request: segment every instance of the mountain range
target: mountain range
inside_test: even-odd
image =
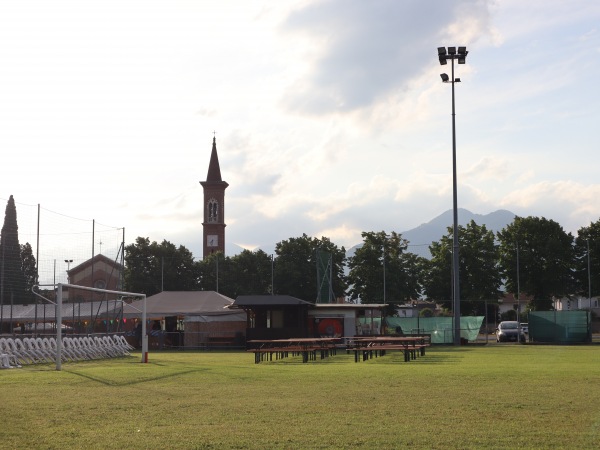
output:
[[[453,223],[453,210],[448,210],[430,221],[410,230],[406,231],[400,233],[404,239],[409,240],[408,250],[411,252],[423,257],[430,258],[429,246],[432,242],[440,240],[447,232],[448,227],[452,227]],[[508,210],[499,210],[485,215],[477,214],[465,209],[458,208],[458,224],[465,227],[472,219],[478,225],[485,225],[487,229],[495,233],[505,228],[508,224],[512,223],[516,215]],[[359,244],[346,251],[349,258],[363,244]]]
[[[423,257],[430,258],[429,246],[432,242],[441,240],[442,236],[447,235],[447,228],[453,226],[453,210],[448,210],[430,221],[422,224],[412,229],[400,233],[404,239],[409,241],[409,251]],[[507,210],[500,210],[484,215],[473,213],[466,209],[458,208],[458,224],[465,227],[472,219],[479,225],[485,225],[487,228],[495,233],[501,230],[514,220],[515,214]],[[243,249],[235,244],[227,242],[226,249],[226,255],[235,255],[240,253]],[[346,253],[348,257],[353,256],[357,248],[361,248],[362,242],[348,249]],[[261,249],[268,254],[273,254],[275,246]]]

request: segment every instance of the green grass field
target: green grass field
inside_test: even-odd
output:
[[[598,448],[600,440],[600,346],[554,346],[490,345],[486,346],[432,347],[425,356],[406,364],[398,353],[356,364],[352,356],[342,352],[332,358],[302,364],[299,357],[254,365],[254,355],[243,352],[151,353],[149,364],[141,364],[139,356],[110,360],[64,364],[61,373],[48,364],[0,371],[0,402],[2,409],[0,448],[86,448],[90,449],[185,448],[195,449],[248,448],[368,448],[465,449],[564,448],[571,449]]]

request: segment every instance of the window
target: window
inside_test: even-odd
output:
[[[98,289],[104,289],[106,288],[106,284],[105,280],[101,279],[99,279],[94,282],[94,287]]]
[[[269,328],[283,328],[284,326],[284,317],[283,310],[274,310],[270,311],[270,324]]]
[[[216,199],[212,198],[208,201],[207,207],[208,209],[208,222],[218,222],[218,203]]]

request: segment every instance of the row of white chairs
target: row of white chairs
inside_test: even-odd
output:
[[[126,340],[124,336],[120,335],[106,336],[62,337],[61,358],[62,362],[87,360],[128,356],[130,350],[134,349]],[[0,368],[20,367],[24,365],[56,362],[57,345],[55,337],[45,338],[29,338],[0,338]]]

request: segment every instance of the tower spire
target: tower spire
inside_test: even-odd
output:
[[[203,233],[203,253],[204,257],[212,253],[219,252],[225,252],[225,190],[228,186],[228,183],[222,180],[216,145],[216,137],[213,137],[213,142],[212,149],[207,176],[206,180],[199,183],[203,186],[204,196],[204,208]]]
[[[212,149],[208,171],[206,181],[209,182],[221,182],[222,180],[220,168],[217,151],[216,144],[216,137],[213,137]]]

